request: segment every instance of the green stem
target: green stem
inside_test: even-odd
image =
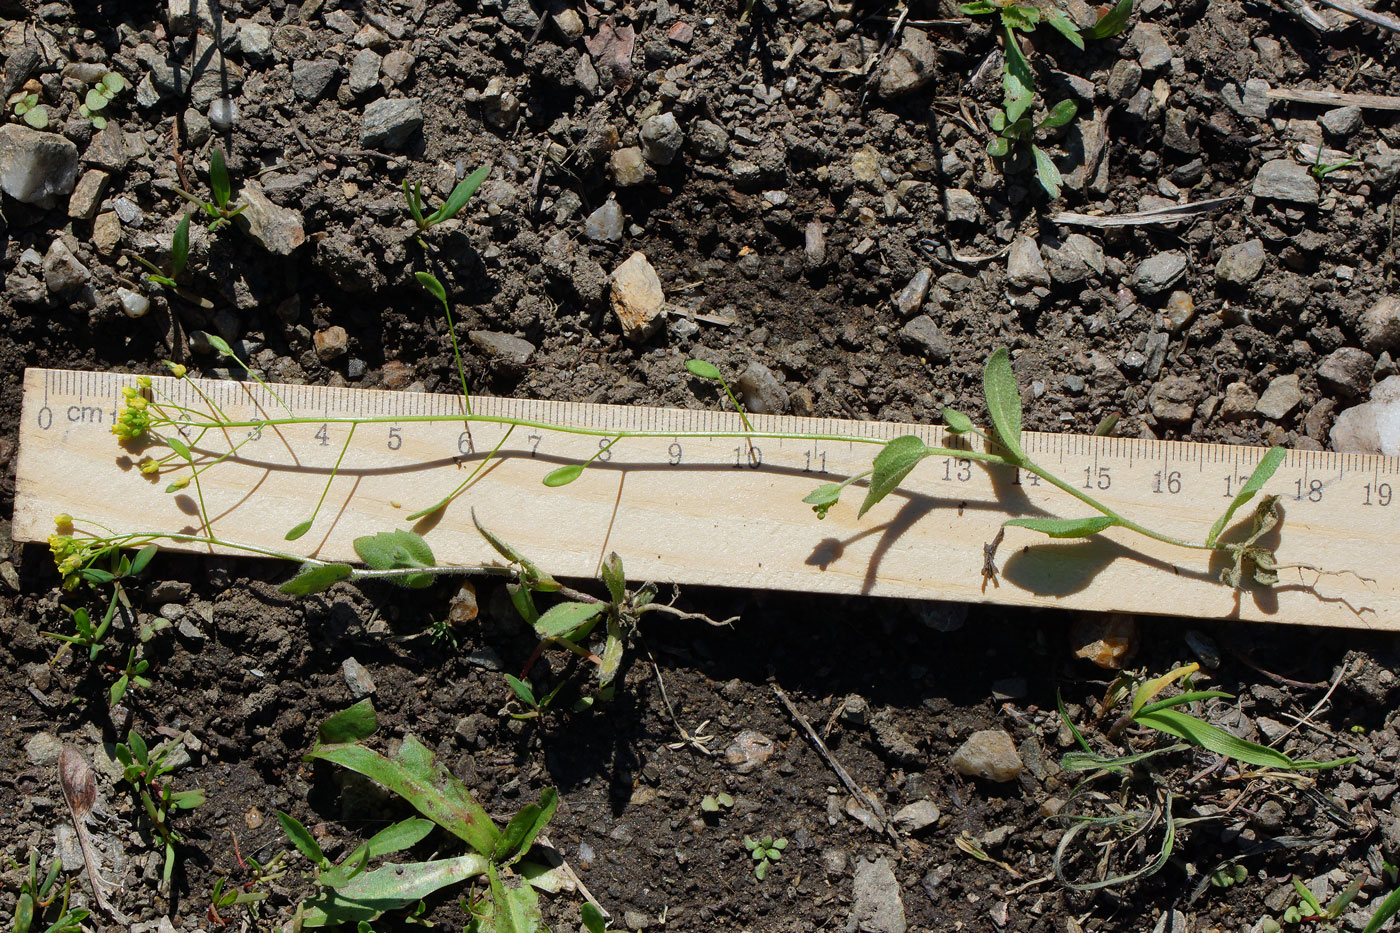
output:
[[[1223,548],[1189,541],[1154,531],[1126,518],[1119,513],[1088,494],[1050,473],[1043,468],[1028,460],[1024,460],[1016,465],[1038,476],[1099,512],[1116,520],[1120,526],[1149,538],[1184,548],[1200,550],[1220,550]],[[1015,463],[1007,459],[1006,463]]]
[[[494,458],[516,427],[511,425],[497,444],[488,455],[461,484],[436,504],[432,506],[409,515],[406,520],[413,521],[443,509],[449,504],[468,487]]]
[[[303,523],[296,526],[288,533],[286,540],[294,540],[306,532],[314,523],[325,500],[351,443],[356,429],[359,425],[352,423],[346,439],[310,518]]]

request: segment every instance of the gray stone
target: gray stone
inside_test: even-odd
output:
[[[595,242],[616,242],[622,240],[624,224],[624,217],[622,209],[615,199],[609,198],[605,203],[596,209],[586,218],[584,226],[584,237]]]
[[[206,636],[198,626],[189,617],[184,617],[177,624],[176,628],[178,633],[189,642],[196,643],[200,643],[204,641]]]
[[[903,832],[910,833],[916,833],[936,823],[941,815],[938,807],[932,800],[918,800],[902,808],[894,814],[893,820],[896,827]]]
[[[1375,357],[1360,348],[1350,347],[1340,347],[1322,360],[1318,368],[1319,379],[1327,386],[1343,395],[1352,396],[1359,396],[1367,392],[1372,385],[1375,362]]]
[[[902,96],[918,91],[932,82],[937,72],[937,49],[922,30],[906,29],[899,48],[887,58],[879,78],[877,89],[880,96],[888,99]]]
[[[149,597],[152,602],[158,605],[183,602],[188,599],[192,591],[191,584],[180,581],[168,580],[156,583],[149,592]]]
[[[951,356],[950,346],[946,337],[931,317],[925,314],[920,314],[903,326],[899,332],[901,341],[923,355],[932,363],[946,362]]]
[[[43,268],[45,284],[49,292],[54,295],[73,291],[86,285],[91,281],[91,273],[76,257],[61,237],[53,240],[43,259]]]
[[[529,0],[507,0],[502,16],[503,22],[520,32],[533,33],[539,22],[539,17],[534,10]]]
[[[483,351],[487,357],[521,367],[526,364],[535,351],[535,346],[528,341],[518,337],[502,333],[486,331],[471,331],[468,336],[472,343]]]
[[[1097,242],[1089,237],[1078,233],[1068,235],[1063,243],[1065,247],[1074,251],[1085,264],[1098,275],[1103,275],[1107,268],[1105,256],[1102,246]]]
[[[633,341],[645,340],[660,327],[665,300],[664,294],[658,275],[642,252],[635,252],[613,272],[610,281],[610,295],[612,308],[620,323],[624,336]]]
[[[366,148],[398,149],[423,125],[423,116],[420,99],[415,98],[381,99],[372,102],[365,107],[359,135],[361,145]]]
[[[244,181],[237,196],[248,207],[235,218],[235,223],[247,234],[274,255],[288,256],[304,243],[306,238],[301,214],[296,210],[276,205],[267,198],[256,181],[249,179]]]
[[[1345,106],[1332,109],[1326,112],[1318,121],[1325,132],[1336,138],[1343,139],[1350,136],[1361,128],[1363,123],[1363,113],[1360,107],[1354,106]]]
[[[207,33],[213,33],[217,27],[222,28],[221,24],[215,24],[213,11],[219,7],[203,0],[167,0],[166,21],[173,35],[184,35],[192,32],[197,23]]]
[[[1203,391],[1199,383],[1187,377],[1172,376],[1155,383],[1149,391],[1147,399],[1152,415],[1160,421],[1171,423],[1182,423],[1190,421],[1194,413],[1195,404],[1203,397]]]
[[[1372,388],[1369,401],[1343,411],[1337,418],[1330,432],[1331,445],[1335,451],[1400,456],[1400,376],[1390,376]]]
[[[684,142],[684,135],[674,115],[668,112],[650,117],[642,125],[640,136],[646,160],[654,164],[663,166],[670,165]]]
[[[1262,270],[1266,256],[1262,241],[1256,238],[1225,248],[1216,264],[1215,273],[1218,280],[1232,285],[1243,286],[1258,276]]]
[[[296,61],[292,68],[292,86],[295,96],[302,101],[315,102],[324,96],[332,83],[339,75],[340,67],[337,62],[321,59],[306,61]]]
[[[1106,92],[1110,99],[1121,101],[1126,101],[1132,98],[1140,88],[1143,74],[1141,66],[1136,63],[1126,59],[1120,59],[1114,64],[1105,87]]]
[[[383,82],[386,89],[395,87],[403,83],[407,80],[415,62],[414,56],[406,49],[399,48],[392,51],[385,55],[382,62]]]
[[[135,155],[124,131],[116,120],[110,120],[108,125],[95,135],[83,154],[82,161],[115,174],[123,173]]]
[[[1011,781],[1018,777],[1024,767],[1012,737],[1003,730],[992,729],[979,731],[971,735],[954,754],[952,760],[953,767],[959,774],[999,782]]]
[[[751,361],[736,381],[736,387],[743,403],[749,412],[756,414],[780,414],[785,412],[789,405],[789,395],[776,376],[768,367],[757,361]]]
[[[1362,345],[1372,353],[1400,349],[1400,298],[1386,294],[1374,304],[1359,318],[1358,329]]]
[[[804,257],[807,264],[810,268],[819,268],[826,263],[827,255],[826,241],[824,227],[820,220],[814,218],[807,225],[804,232]]]
[[[1151,72],[1163,68],[1171,62],[1172,51],[1164,36],[1161,27],[1154,23],[1139,21],[1132,31],[1130,37],[1130,42],[1138,52],[1138,61],[1144,72]]]
[[[352,93],[358,96],[368,93],[378,85],[379,79],[381,58],[377,53],[367,48],[358,50],[353,58],[349,73],[348,84]]]
[[[888,860],[882,856],[872,861],[861,859],[856,863],[852,894],[852,915],[846,929],[862,933],[905,933],[907,926],[905,909],[901,898],[899,884]]]
[[[78,152],[73,143],[59,134],[39,131],[20,124],[7,124],[0,128],[0,190],[18,201],[44,208],[52,208],[73,191],[78,178]]]
[[[354,657],[347,657],[342,665],[342,672],[352,696],[358,700],[373,694],[376,690],[376,685],[370,672]]]
[[[62,748],[62,744],[56,736],[48,733],[36,733],[25,744],[26,753],[32,764],[42,767],[56,763]]]
[[[1066,243],[1053,247],[1047,247],[1044,251],[1047,270],[1051,278],[1056,284],[1065,285],[1081,282],[1089,277],[1091,270],[1078,251]]]
[[[1271,88],[1267,81],[1259,78],[1251,78],[1245,83],[1241,97],[1241,104],[1238,112],[1242,115],[1261,120],[1268,119],[1272,108],[1272,99],[1269,95]]]
[[[69,200],[68,216],[75,219],[92,220],[96,215],[110,179],[108,174],[98,169],[90,169],[81,176]]]
[[[1248,384],[1243,382],[1236,382],[1231,384],[1226,388],[1223,400],[1218,411],[1219,417],[1225,421],[1241,421],[1254,417],[1258,403],[1258,398]]]
[[[114,211],[99,213],[93,223],[93,227],[90,242],[101,256],[112,256],[120,245],[122,232],[120,220]]]
[[[266,26],[249,19],[240,19],[236,23],[240,53],[252,64],[264,64],[272,58],[272,41],[271,30]]]
[[[1317,179],[1311,175],[1305,167],[1285,158],[1272,160],[1264,164],[1256,176],[1251,189],[1255,196],[1315,206],[1319,200],[1319,184]]]
[[[895,306],[902,316],[907,317],[918,312],[922,306],[928,293],[932,280],[933,273],[931,267],[924,267],[917,272],[894,299]]]
[[[697,158],[707,161],[718,161],[728,154],[730,143],[729,135],[723,126],[708,120],[699,120],[694,123],[691,129],[691,143]]]
[[[1050,286],[1051,278],[1041,255],[1040,249],[1035,239],[1025,235],[1014,238],[1009,251],[1007,269],[1008,280],[1012,286],[1025,290],[1038,286]]]
[[[630,187],[643,184],[647,179],[647,167],[643,151],[637,147],[625,147],[614,152],[610,158],[610,168],[614,183],[619,187]]]
[[[744,730],[737,735],[734,742],[724,751],[725,762],[739,774],[751,773],[765,763],[773,755],[774,743],[770,738],[754,730]]]
[[[1136,292],[1143,295],[1154,295],[1173,287],[1184,275],[1187,268],[1187,258],[1183,253],[1176,251],[1157,254],[1139,263],[1133,273],[1131,285]]]
[[[1303,400],[1303,395],[1299,387],[1299,378],[1295,373],[1273,379],[1260,398],[1256,410],[1264,417],[1273,421],[1281,420],[1294,410]]]
[[[980,200],[970,191],[961,188],[947,189],[944,193],[948,221],[974,224],[981,223],[983,219],[983,214]]]

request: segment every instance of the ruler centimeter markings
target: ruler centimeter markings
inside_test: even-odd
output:
[[[822,521],[800,500],[817,485],[867,470],[879,446],[843,440],[701,436],[744,429],[733,412],[474,396],[475,414],[589,428],[604,434],[574,436],[533,426],[517,428],[476,483],[444,511],[414,526],[403,519],[447,495],[503,440],[506,425],[452,420],[465,412],[460,396],[276,384],[271,389],[298,415],[318,413],[311,423],[269,427],[200,479],[218,538],[330,560],[354,560],[353,538],[405,526],[424,534],[442,563],[473,564],[497,559],[472,526],[471,509],[489,527],[557,576],[593,576],[608,551],[618,551],[633,580],[870,595],[1400,630],[1400,458],[1292,450],[1264,491],[1281,497],[1285,516],[1277,546],[1280,564],[1308,564],[1333,573],[1287,568],[1273,590],[1232,590],[1217,582],[1221,557],[1167,546],[1116,528],[1086,541],[1054,541],[1024,529],[1008,529],[999,553],[1000,586],[982,586],[983,549],[1006,518],[1029,515],[1085,516],[1089,509],[1033,475],[958,458],[928,458],[862,519],[855,517],[864,488],[852,488]],[[43,542],[62,512],[121,531],[200,532],[191,489],[173,495],[134,468],[140,453],[124,450],[110,432],[129,374],[29,369],[25,375],[13,537]],[[1199,542],[1265,452],[1230,445],[1027,432],[1022,443],[1029,456],[1146,527]],[[811,417],[750,415],[755,432],[860,436],[886,440],[909,432],[936,446],[960,446],[938,427]],[[255,383],[194,380],[233,421],[285,417],[280,403]],[[391,419],[359,426],[314,528],[296,543],[282,539],[289,527],[310,516],[355,417]],[[553,468],[592,457],[618,429],[657,432],[657,437],[623,439],[567,487],[548,489],[540,481]],[[189,384],[158,376],[157,388],[183,406],[203,407]],[[232,428],[197,452],[213,458],[252,431]]]

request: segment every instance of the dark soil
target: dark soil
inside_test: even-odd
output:
[[[62,854],[79,902],[91,904],[56,777],[57,736],[96,761],[106,813],[98,833],[119,856],[115,902],[144,928],[211,929],[210,889],[289,848],[274,812],[296,815],[336,858],[407,809],[329,766],[304,763],[320,722],[353,700],[342,665],[354,656],[373,678],[381,749],[412,732],[502,820],[552,785],[563,800],[547,834],[621,930],[1249,930],[1294,902],[1290,875],[1325,895],[1363,877],[1362,893],[1337,926],[1358,931],[1390,885],[1383,866],[1400,858],[1394,644],[1373,634],[1150,620],[1130,664],[1152,676],[1199,659],[1210,687],[1234,694],[1196,712],[1247,739],[1275,740],[1303,759],[1357,755],[1355,764],[1296,777],[1242,766],[1202,751],[1157,756],[1128,779],[1101,776],[1087,795],[1057,762],[1076,745],[1056,699],[1101,752],[1119,710],[1094,712],[1114,675],[1074,657],[1079,619],[1060,613],[691,589],[677,605],[736,625],[647,618],[615,700],[586,711],[512,720],[502,671],[521,673],[535,645],[498,584],[481,584],[478,620],[444,630],[455,583],[416,592],[343,586],[304,600],[278,594],[285,566],[160,555],[132,594],[140,615],[174,622],[142,647],[153,683],[109,710],[106,692],[136,635],[120,623],[96,664],[39,634],[70,627],[64,607],[102,608],[100,593],[62,591],[45,548],[10,542],[20,378],[26,365],[154,372],[164,358],[223,375],[199,331],[223,335],[273,381],[451,392],[454,376],[446,327],[412,278],[430,269],[447,285],[469,343],[472,391],[617,403],[697,406],[681,362],[700,354],[737,373],[756,361],[783,383],[789,413],[932,422],[943,404],[975,408],[981,363],[996,345],[1014,349],[1031,429],[1086,432],[1116,412],[1121,435],[1324,447],[1333,417],[1397,369],[1390,349],[1373,347],[1344,382],[1318,375],[1329,353],[1359,346],[1358,319],[1389,287],[1399,133],[1388,111],[1367,109],[1358,127],[1325,136],[1312,105],[1238,102],[1244,83],[1399,94],[1394,37],[1350,20],[1319,36],[1280,8],[1254,3],[1145,0],[1126,34],[1078,52],[1047,28],[1029,40],[1048,102],[1079,94],[1079,120],[1049,145],[1068,180],[1061,200],[985,157],[983,122],[1000,96],[998,33],[946,6],[757,1],[745,22],[733,6],[661,0],[578,8],[579,39],[562,4],[225,0],[211,22],[205,4],[0,3],[5,97],[29,85],[108,187],[84,217],[5,198],[0,303],[0,710],[0,850],[17,861]],[[220,145],[238,186],[257,176],[271,203],[296,212],[306,241],[271,243],[195,221],[187,283],[213,310],[141,284],[153,307],[139,319],[124,315],[119,291],[142,277],[131,253],[160,263],[184,205],[174,186],[206,191],[208,153]],[[1169,863],[1150,877],[1085,893],[1062,884],[1053,862],[1071,813],[1151,810],[1168,803],[1180,826]],[[112,775],[110,749],[133,727],[152,740],[172,736],[190,753],[175,782],[206,789],[208,802],[178,816],[180,865],[166,893],[148,821]],[[607,275],[634,250],[645,253],[680,311],[646,342],[625,341],[607,302]],[[1252,195],[1261,166],[1319,141],[1364,160],[1324,178],[1316,205]],[[942,815],[915,833],[880,834],[852,815],[846,789],[778,698],[787,694],[859,786],[889,813],[931,799]],[[415,243],[398,185],[421,180],[436,204],[462,175],[489,161],[494,172],[464,212]],[[1163,823],[1102,850],[1081,834],[1061,867],[1078,882],[1145,867],[1162,844]],[[1119,213],[1225,195],[1241,200],[1182,224],[1097,230],[1052,222],[1056,211]],[[1026,767],[1007,783],[960,777],[950,760],[974,731],[1008,731]],[[610,167],[656,113],[673,113],[686,138],[670,165],[643,163],[636,185]],[[423,124],[396,146],[360,140],[364,107],[384,96],[421,100]],[[311,889],[297,860],[257,912],[223,911],[241,929],[283,924]],[[101,135],[79,114],[84,62],[126,77]],[[1230,405],[1225,389],[1241,382],[1253,396],[1294,375],[1299,395],[1281,416]],[[1226,248],[1259,238],[1263,269],[1237,283],[1215,270]],[[765,881],[756,881],[742,838],[770,834],[791,843]],[[882,96],[885,71],[900,56],[934,78],[903,97]],[[626,219],[618,241],[589,239],[584,219],[614,196]],[[772,742],[772,756],[741,774],[725,752],[747,730]],[[1020,235],[1039,244],[1049,275],[1009,268],[1006,248]],[[466,890],[429,899],[434,927],[460,929]],[[60,239],[90,276],[66,291],[49,267]],[[1140,265],[1167,252],[1185,257],[1185,273],[1159,287]],[[545,898],[552,929],[576,929],[578,895]],[[239,109],[230,131],[210,132],[210,100],[227,93]],[[925,266],[933,279],[927,299],[901,310],[895,298]],[[1212,887],[1207,876],[1233,858],[1249,872],[1241,883]],[[564,664],[547,654],[530,674],[547,691]],[[631,55],[608,55],[599,39],[636,30]],[[530,341],[528,358],[492,351],[502,333]],[[891,867],[898,886],[871,892],[874,858]],[[699,800],[724,790],[735,805],[707,817]],[[457,851],[437,835],[413,851],[424,858]],[[0,911],[12,910],[21,874],[7,873]],[[1165,741],[1133,731],[1118,739],[1142,751]],[[906,12],[895,48],[870,66]]]

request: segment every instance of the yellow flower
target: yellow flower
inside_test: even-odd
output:
[[[55,516],[54,521],[57,530],[61,532],[71,532],[73,523],[73,517],[67,513],[61,513]]]
[[[184,378],[187,372],[187,368],[183,365],[167,361],[167,365],[173,375],[177,378]]]
[[[181,490],[185,488],[189,485],[190,479],[187,477],[181,477],[172,482],[166,490],[170,492]]]
[[[160,469],[160,462],[150,458],[145,458],[140,462],[139,467],[140,471],[144,474],[149,475],[158,473]]]
[[[144,389],[150,389],[152,386],[152,380],[150,376],[144,375],[138,377],[137,381],[139,386]]]

